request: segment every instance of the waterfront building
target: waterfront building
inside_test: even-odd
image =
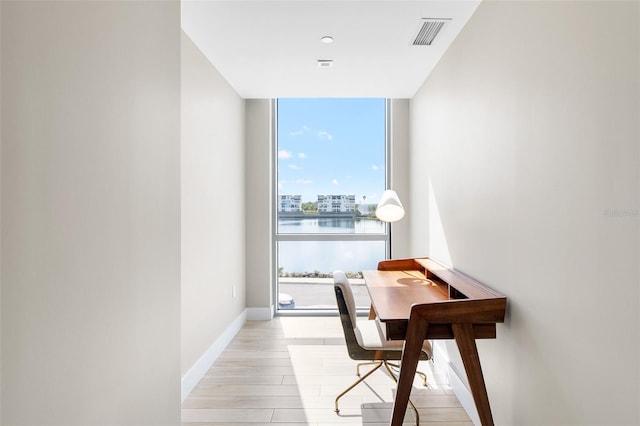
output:
[[[318,195],[317,200],[319,213],[355,213],[355,195]]]
[[[301,195],[279,195],[279,212],[301,212]]]

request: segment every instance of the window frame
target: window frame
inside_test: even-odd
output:
[[[272,299],[274,303],[274,310],[276,315],[334,314],[338,313],[336,309],[324,309],[320,310],[306,309],[284,310],[278,309],[278,281],[279,277],[278,266],[278,242],[305,241],[385,241],[385,259],[391,259],[391,228],[389,223],[385,223],[385,233],[278,233],[278,207],[280,203],[278,188],[278,98],[273,98],[270,105],[271,117],[272,178],[271,186],[272,192],[271,214],[272,222],[271,240],[272,256],[272,275],[271,279]],[[392,143],[391,134],[391,99],[384,98],[385,108],[385,186],[383,190],[391,187],[391,149]]]

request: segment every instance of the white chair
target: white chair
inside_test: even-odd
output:
[[[400,365],[388,361],[401,361],[404,341],[386,341],[379,322],[375,320],[357,320],[355,301],[350,283],[342,271],[334,271],[334,288],[339,312],[349,355],[352,359],[365,362],[357,364],[356,372],[359,379],[335,398],[335,411],[339,414],[339,399],[381,367],[384,366],[393,380],[397,383],[397,377],[392,367],[398,369]],[[425,360],[431,359],[432,351],[429,341],[425,341],[420,359]],[[364,365],[373,365],[375,367],[360,377],[360,367]],[[408,401],[416,415],[416,424],[419,424],[419,414],[413,402]],[[427,376],[421,372],[417,372],[423,379],[423,384],[427,387]]]

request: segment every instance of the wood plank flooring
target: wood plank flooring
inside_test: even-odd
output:
[[[334,413],[334,398],[357,379],[355,372],[356,361],[350,359],[346,350],[342,329],[338,317],[277,317],[271,321],[248,321],[182,405],[182,426],[230,425],[314,425],[352,425],[385,426],[390,421],[395,384],[381,368],[340,400],[340,414]],[[417,378],[411,396],[419,412],[421,425],[456,426],[474,426],[447,383],[444,376],[435,370],[431,362],[421,362],[418,368],[429,376],[429,387],[425,389]],[[414,413],[409,409],[404,421],[408,425],[415,424]]]

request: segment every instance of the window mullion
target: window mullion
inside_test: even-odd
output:
[[[387,241],[389,238],[387,234],[276,234],[276,241]]]

